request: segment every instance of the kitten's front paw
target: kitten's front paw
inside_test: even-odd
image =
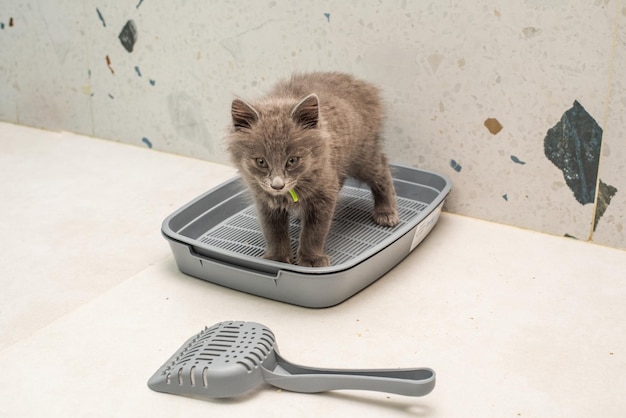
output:
[[[391,209],[387,208],[382,208],[378,209],[374,209],[373,216],[375,222],[380,225],[390,227],[396,226],[399,222],[399,218],[397,210],[394,208]]]
[[[330,260],[328,256],[321,254],[323,255],[299,255],[297,259],[297,264],[301,266],[310,267],[325,267],[330,265]]]
[[[291,264],[292,260],[291,259],[291,255],[282,255],[267,253],[266,252],[263,256],[264,259],[267,259],[286,263]]]

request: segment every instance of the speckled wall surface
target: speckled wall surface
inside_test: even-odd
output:
[[[234,95],[251,98],[265,91],[275,80],[294,71],[335,70],[350,72],[381,85],[389,112],[386,126],[387,150],[391,160],[448,174],[455,186],[446,206],[448,211],[560,235],[564,235],[626,249],[625,217],[626,213],[626,146],[623,133],[626,126],[626,3],[620,0],[426,1],[234,1],[173,0],[169,2],[92,0],[0,0],[0,120],[56,130],[66,130],[220,162],[227,162],[221,140],[229,118],[229,104]]]

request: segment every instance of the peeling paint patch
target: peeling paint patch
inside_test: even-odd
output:
[[[433,75],[436,74],[437,71],[444,59],[444,55],[440,54],[433,54],[427,57],[427,62],[428,62]]]
[[[491,134],[496,135],[503,129],[503,127],[499,121],[497,119],[493,118],[489,118],[484,121],[484,126],[488,129]]]
[[[544,152],[547,158],[558,168],[562,171],[566,183],[572,191],[577,201],[582,204],[594,203],[603,130],[578,101],[574,101],[573,106],[564,113],[561,119],[553,128],[549,129],[544,140]]]
[[[192,143],[200,145],[205,148],[208,153],[214,153],[215,145],[212,141],[212,135],[207,127],[199,100],[184,91],[179,91],[167,95],[167,104],[170,116],[171,123],[178,136]]]
[[[526,164],[527,163],[521,160],[517,157],[513,155],[511,155],[511,159],[514,163],[522,165]]]
[[[142,141],[147,147],[148,145],[148,148],[152,148],[152,144],[150,140],[148,138],[144,137],[143,136]]]
[[[542,30],[534,27],[525,27],[522,31],[525,37],[530,39],[538,35],[542,32]]]
[[[104,28],[105,26],[106,28],[106,23],[104,18],[102,14],[99,9],[100,8],[96,8],[96,10],[98,17],[101,22]]]
[[[618,189],[610,185],[605,184],[601,179],[599,182],[599,187],[597,203],[595,214],[593,227],[593,231],[595,231],[598,223],[608,207],[614,195],[617,193]]]
[[[244,55],[248,55],[244,49],[245,49],[244,45],[249,41],[256,40],[251,43],[255,43],[260,33],[262,33],[270,23],[274,22],[274,19],[269,19],[256,26],[228,38],[223,39],[219,42],[220,46],[230,53],[234,59],[241,60]],[[247,52],[251,52],[251,50],[247,50]]]
[[[135,23],[132,19],[127,21],[123,28],[118,37],[122,45],[129,53],[133,52],[133,49],[137,39],[137,28]]]
[[[456,172],[460,172],[462,170],[462,166],[453,159],[450,160],[450,165]]]

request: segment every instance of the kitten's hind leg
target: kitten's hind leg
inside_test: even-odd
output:
[[[373,217],[375,222],[380,225],[385,226],[392,227],[398,224],[399,218],[397,209],[396,196],[390,171],[385,156],[381,154],[379,165],[372,167],[365,173],[361,173],[361,177],[370,187],[374,200],[374,204]]]

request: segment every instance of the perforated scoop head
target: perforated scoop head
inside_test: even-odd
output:
[[[148,381],[148,386],[156,391],[184,395],[197,395],[213,397],[230,397],[242,394],[261,384],[264,380],[260,366],[270,366],[276,363],[274,347],[275,339],[271,331],[261,324],[252,322],[230,321],[219,323],[209,328],[207,327],[198,334],[188,340]]]
[[[265,382],[277,387],[295,392],[314,393],[339,389],[351,389],[381,391],[409,396],[423,396],[433,390],[435,383],[435,372],[429,368],[352,370],[324,369],[301,366],[289,362],[279,355],[273,333],[265,326],[252,322],[231,322],[219,323],[202,331],[190,339],[150,378],[148,385],[152,390],[182,395],[200,395],[206,397],[228,397],[240,395]]]

